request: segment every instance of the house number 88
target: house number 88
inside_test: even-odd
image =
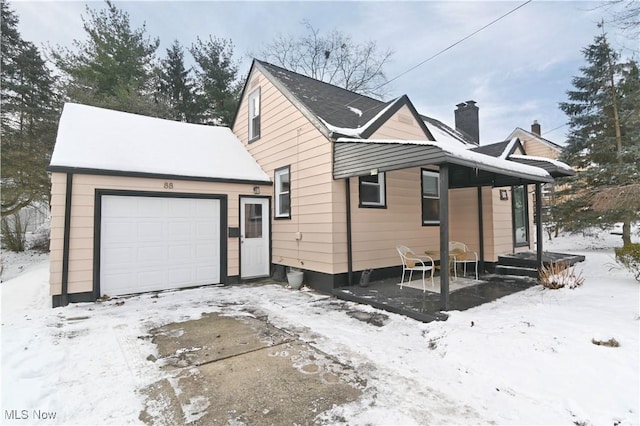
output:
[[[164,185],[164,189],[173,189],[174,187],[174,186],[173,182],[165,182]]]

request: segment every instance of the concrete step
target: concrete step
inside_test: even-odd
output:
[[[530,277],[537,278],[539,277],[538,270],[534,268],[516,266],[500,265],[500,264],[496,266],[495,273],[502,275],[525,276]]]

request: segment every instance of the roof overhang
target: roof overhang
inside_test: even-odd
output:
[[[542,183],[553,182],[553,178],[548,172],[541,168],[489,156],[458,147],[444,146],[435,142],[425,141],[379,140],[369,140],[346,138],[341,138],[334,141],[333,160],[333,179],[340,179],[414,167],[449,165],[449,188],[458,188],[484,186],[500,187],[532,183]]]
[[[547,171],[553,178],[571,176],[575,175],[575,171],[568,165],[560,161],[546,158],[524,155],[510,155],[508,159],[519,163],[541,168]]]

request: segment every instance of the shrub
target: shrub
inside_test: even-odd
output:
[[[21,252],[25,250],[26,232],[26,226],[23,226],[21,218],[19,214],[14,214],[10,216],[2,218],[0,222],[0,230],[2,234],[2,246],[10,251]]]
[[[44,253],[49,252],[50,240],[50,230],[47,223],[47,226],[42,226],[33,233],[27,240],[26,245],[28,249]]]
[[[557,289],[566,287],[573,289],[580,286],[585,282],[580,271],[577,275],[575,272],[575,268],[569,267],[564,263],[560,262],[552,262],[547,266],[543,266],[539,272],[541,284],[546,288],[551,289]]]
[[[616,261],[626,268],[632,273],[637,281],[640,281],[640,244],[636,243],[625,244],[622,248],[615,248]]]

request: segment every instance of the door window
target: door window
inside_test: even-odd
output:
[[[262,212],[262,204],[245,204],[244,221],[245,234],[244,236],[246,239],[251,238],[262,238],[263,227],[262,224],[263,217]]]

